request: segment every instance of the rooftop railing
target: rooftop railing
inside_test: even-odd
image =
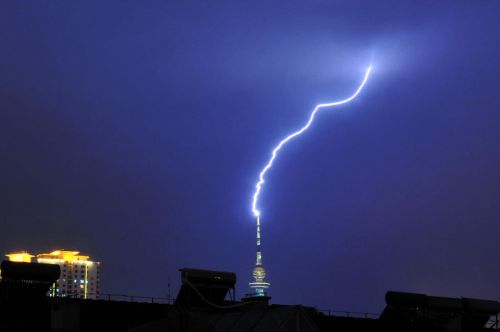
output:
[[[336,310],[320,309],[316,309],[320,312],[328,316],[342,317],[355,318],[374,319],[378,319],[380,316],[380,314],[374,313],[364,312],[350,311]]]

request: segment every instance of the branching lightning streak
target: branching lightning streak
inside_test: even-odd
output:
[[[259,176],[259,180],[256,185],[256,189],[253,196],[252,211],[255,217],[259,218],[260,214],[260,211],[257,207],[258,200],[262,187],[264,183],[264,178],[269,169],[272,167],[273,163],[276,158],[278,153],[284,145],[294,138],[300,135],[308,129],[311,125],[314,119],[317,112],[323,108],[341,105],[349,102],[356,98],[363,88],[369,77],[372,68],[373,67],[369,66],[366,71],[363,79],[361,83],[355,92],[351,96],[347,98],[342,100],[329,103],[319,104],[315,107],[310,116],[308,121],[302,128],[283,139],[274,149],[272,153],[271,157],[268,162],[262,170]]]

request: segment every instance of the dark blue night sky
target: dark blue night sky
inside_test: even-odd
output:
[[[251,211],[251,197],[258,173],[269,157],[272,147],[285,135],[303,125],[315,104],[349,96],[359,83],[366,67],[372,62],[374,71],[364,91],[354,103],[319,115],[310,131],[285,149],[268,175],[261,197],[264,257],[274,303],[314,305],[321,308],[380,312],[386,289],[454,296],[500,298],[500,153],[500,1],[314,1],[3,1],[0,10],[0,254],[22,249],[37,253],[58,248],[77,249],[103,262],[103,292],[166,296],[170,278],[174,294],[179,283],[178,268],[193,267],[237,271],[239,296],[247,293],[255,252],[255,226]]]

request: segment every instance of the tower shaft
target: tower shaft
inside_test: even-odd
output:
[[[258,215],[256,224],[257,228],[256,239],[257,248],[256,249],[256,262],[255,266],[253,270],[253,274],[254,282],[250,282],[249,286],[255,290],[255,296],[267,296],[265,291],[271,284],[265,281],[266,274],[262,262],[261,237],[261,231],[260,218]]]
[[[256,266],[260,266],[262,265],[262,261],[261,242],[261,235],[260,218],[257,218],[257,225],[256,244],[257,244],[256,251]]]

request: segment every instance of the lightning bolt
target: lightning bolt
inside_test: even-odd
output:
[[[272,167],[273,163],[277,156],[279,151],[283,148],[283,146],[296,137],[300,135],[306,131],[311,125],[314,119],[316,114],[322,109],[340,105],[348,103],[357,97],[362,90],[366,83],[372,69],[372,66],[369,66],[366,70],[364,77],[361,83],[355,92],[351,96],[347,98],[342,100],[329,103],[319,104],[315,107],[310,116],[306,124],[300,129],[294,132],[286,137],[273,149],[271,157],[268,162],[262,170],[259,175],[259,180],[256,185],[255,192],[253,196],[252,211],[255,217],[259,220],[260,215],[260,211],[257,207],[258,199],[263,185],[265,181],[264,179],[267,172]]]

